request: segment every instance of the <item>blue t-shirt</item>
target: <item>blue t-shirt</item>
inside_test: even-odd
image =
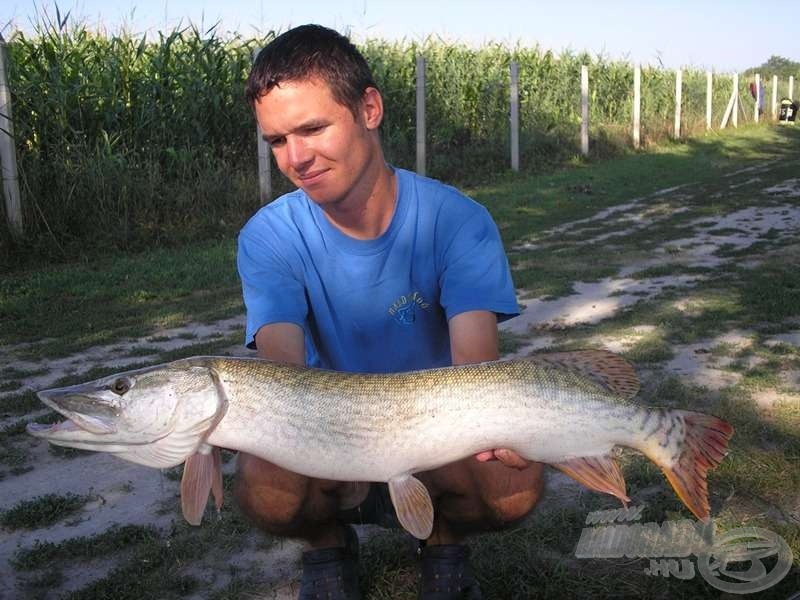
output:
[[[392,372],[451,365],[448,320],[461,312],[481,309],[495,312],[500,322],[519,313],[507,259],[496,226],[485,208],[448,185],[397,168],[397,203],[388,230],[373,240],[358,240],[347,236],[330,223],[319,206],[300,189],[287,194],[260,209],[243,228],[239,236],[238,265],[246,308],[246,344],[253,349],[255,334],[263,325],[280,322],[296,323],[304,329],[307,365],[351,372]]]

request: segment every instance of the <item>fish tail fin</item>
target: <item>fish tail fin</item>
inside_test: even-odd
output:
[[[729,423],[717,417],[691,411],[676,410],[667,412],[670,422],[669,427],[665,426],[655,440],[642,449],[645,455],[659,466],[681,500],[698,519],[709,518],[710,508],[708,497],[707,478],[708,471],[717,467],[728,452],[728,442],[734,431]]]

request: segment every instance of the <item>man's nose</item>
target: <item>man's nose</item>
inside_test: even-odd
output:
[[[287,155],[291,167],[296,170],[302,170],[302,168],[309,165],[313,160],[313,152],[307,143],[301,138],[293,136],[287,139]]]

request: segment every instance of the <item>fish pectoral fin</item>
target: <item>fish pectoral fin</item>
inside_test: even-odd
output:
[[[181,493],[181,506],[184,517],[191,525],[200,525],[210,495],[213,491],[217,510],[221,509],[223,492],[222,481],[221,462],[219,450],[203,444],[198,452],[191,455],[186,459],[180,487]]]
[[[431,536],[433,525],[433,508],[430,496],[423,483],[409,473],[391,478],[388,483],[390,495],[399,521],[406,530],[417,538],[424,540]]]
[[[609,456],[578,457],[559,463],[555,463],[551,465],[583,485],[593,490],[610,494],[621,500],[626,507],[630,499],[626,493],[624,479],[616,461]]]

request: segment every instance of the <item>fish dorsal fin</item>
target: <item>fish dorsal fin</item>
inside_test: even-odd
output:
[[[586,487],[599,492],[610,494],[620,499],[626,507],[630,500],[626,493],[624,479],[615,460],[608,456],[593,456],[576,458],[552,465]]]
[[[418,539],[427,539],[431,534],[433,526],[433,508],[431,498],[423,483],[409,473],[390,478],[388,485],[391,498],[399,521],[403,527]]]
[[[632,365],[626,360],[617,354],[604,350],[591,350],[545,353],[533,355],[528,359],[535,363],[573,371],[588,377],[605,388],[627,399],[633,398],[638,392],[640,388],[639,380]]]
[[[218,448],[202,443],[197,452],[186,459],[181,484],[181,506],[184,517],[191,525],[200,525],[207,503],[210,494],[213,493],[217,510],[221,509],[223,489],[220,453]]]

